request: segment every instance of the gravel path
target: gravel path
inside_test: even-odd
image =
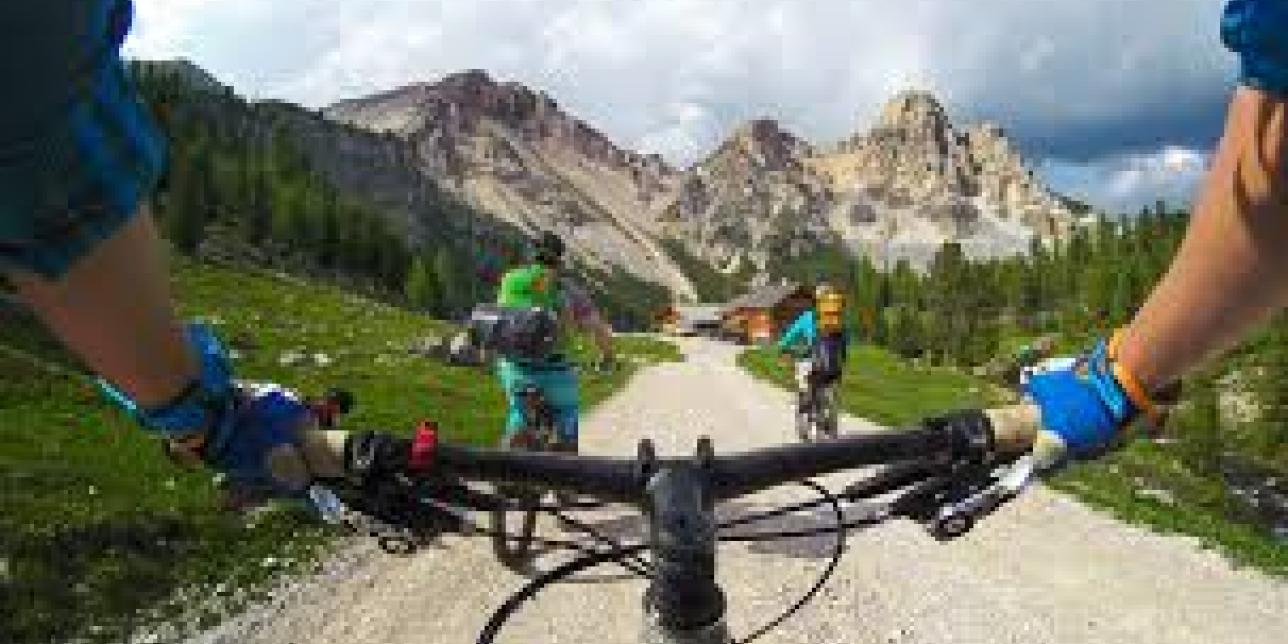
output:
[[[907,522],[887,524],[853,536],[847,556],[822,596],[782,627],[759,641],[788,643],[987,644],[1282,644],[1288,641],[1288,584],[1234,568],[1190,539],[1160,536],[1117,522],[1045,489],[1036,489],[1011,504],[960,541],[941,545]],[[487,540],[450,537],[439,546],[407,558],[385,557],[361,545],[337,559],[326,574],[297,583],[278,601],[195,639],[199,643],[325,644],[471,643],[492,610],[524,580],[494,563]],[[789,395],[745,376],[736,366],[734,347],[694,340],[681,343],[689,360],[647,369],[625,391],[590,414],[583,430],[585,452],[631,456],[640,437],[651,436],[663,454],[691,454],[697,436],[712,435],[718,451],[732,451],[792,440]],[[615,570],[604,569],[585,579],[548,590],[507,626],[502,642],[632,643],[638,640],[640,583],[615,577]],[[831,542],[817,539],[751,547],[732,545],[721,549],[720,574],[731,605],[730,626],[738,637],[775,616],[807,588],[826,559]],[[786,488],[725,508],[731,514],[805,492]],[[640,527],[627,513],[593,518],[603,527],[628,534]],[[873,425],[846,418],[842,431],[861,431]]]

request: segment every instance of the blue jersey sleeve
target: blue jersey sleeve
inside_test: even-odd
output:
[[[0,81],[11,100],[0,101],[0,270],[15,268],[55,278],[127,223],[154,186],[163,168],[165,143],[138,94],[119,50],[133,20],[130,0],[53,0],[45,2],[0,2],[0,42],[4,43],[5,55],[0,57]]]
[[[1228,0],[1221,22],[1221,39],[1228,48],[1239,55],[1240,61],[1241,82],[1250,87],[1282,95],[1288,96],[1288,0]]]

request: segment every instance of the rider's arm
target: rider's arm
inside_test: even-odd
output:
[[[7,43],[5,61],[0,63],[0,81],[13,97],[0,110],[0,228],[0,269],[40,319],[93,369],[109,378],[139,402],[149,405],[171,401],[198,371],[172,309],[164,264],[151,218],[140,205],[162,171],[164,144],[131,87],[116,51],[129,28],[131,3],[114,0],[5,4],[0,10],[0,40]]]
[[[1192,222],[1173,264],[1124,333],[1120,360],[1149,387],[1158,388],[1176,379],[1208,357],[1228,349],[1288,303],[1288,183],[1288,100],[1264,91],[1244,87],[1237,90],[1231,103],[1225,131],[1195,208]]]
[[[50,279],[26,271],[14,270],[8,274],[18,293],[46,325],[95,372],[106,378],[144,407],[158,406],[173,400],[196,375],[198,367],[184,340],[182,327],[173,309],[160,245],[150,216],[143,211],[107,240],[71,265],[66,274]]]
[[[1243,78],[1230,103],[1224,133],[1196,203],[1188,232],[1171,267],[1122,335],[1117,347],[1101,343],[1075,368],[1063,367],[1029,378],[1027,387],[1042,410],[1043,424],[1076,453],[1091,454],[1110,442],[1120,428],[1141,412],[1158,419],[1151,396],[1208,358],[1228,349],[1288,303],[1288,205],[1288,50],[1281,45],[1288,28],[1288,14],[1280,0],[1234,0],[1227,5],[1222,25],[1222,40],[1240,56]]]
[[[180,448],[231,474],[257,477],[264,473],[268,452],[287,441],[297,415],[293,406],[260,397],[250,399],[234,414],[233,385],[217,341],[204,328],[184,331],[171,302],[162,248],[143,202],[163,168],[164,139],[148,118],[118,52],[133,17],[129,0],[87,0],[83,2],[0,3],[0,40],[12,49],[0,64],[0,83],[19,99],[0,104],[0,143],[5,161],[0,164],[0,270],[32,310],[65,344],[103,378],[103,389],[156,435],[178,440]]]
[[[783,334],[776,345],[776,348],[781,352],[789,352],[799,343],[809,341],[809,335],[813,324],[812,310],[804,312],[797,317]]]
[[[592,337],[604,360],[611,362],[614,357],[613,336],[613,330],[589,296],[574,284],[565,283],[563,287],[565,298],[565,313],[575,326],[591,333]]]

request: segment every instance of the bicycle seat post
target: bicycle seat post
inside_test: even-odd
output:
[[[646,487],[646,493],[654,571],[652,582],[644,597],[645,629],[643,641],[649,644],[726,644],[729,639],[724,619],[726,606],[725,597],[715,581],[716,535],[713,500],[709,490],[709,473],[700,456],[697,462],[679,463],[663,468],[651,476]]]

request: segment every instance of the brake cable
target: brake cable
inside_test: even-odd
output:
[[[575,526],[579,530],[590,535],[600,543],[608,547],[608,551],[617,551],[628,547],[596,531],[590,526],[562,515],[557,508],[564,506],[539,506],[537,510],[551,514]],[[527,538],[531,543],[550,549],[560,549],[578,552],[584,555],[595,554],[605,551],[578,541],[542,538],[534,536]],[[464,506],[474,510],[485,510],[508,507],[510,499],[503,496],[489,493],[473,492]],[[625,556],[615,562],[631,573],[642,578],[650,577],[651,565],[637,557]],[[487,536],[518,537],[509,533],[484,527],[475,522],[461,519],[461,527],[469,526],[469,533]],[[399,538],[410,545],[410,550],[414,550],[418,547],[409,536],[392,537],[373,535],[381,540]],[[422,507],[427,503],[422,499],[417,499],[417,505]],[[395,552],[386,549],[391,554],[408,554]],[[440,508],[431,511],[444,511]]]
[[[846,540],[848,535],[839,498],[821,485],[811,480],[799,481],[799,484],[817,491],[822,500],[831,505],[836,522],[834,530],[836,535],[835,544],[829,563],[819,575],[812,587],[789,608],[776,618],[755,631],[744,639],[735,640],[734,644],[748,644],[774,629],[814,599],[834,574],[844,553]]]
[[[558,520],[564,522],[577,530],[586,534],[599,543],[613,549],[622,549],[624,544],[603,534],[590,525],[572,518],[557,510],[549,512]],[[643,577],[650,577],[653,569],[651,564],[636,556],[628,556],[619,561],[621,565],[637,575]]]
[[[749,644],[779,626],[813,600],[835,573],[844,554],[846,540],[851,529],[879,524],[897,515],[904,514],[945,486],[946,480],[941,477],[931,477],[916,484],[872,516],[846,522],[840,498],[815,481],[807,480],[797,483],[818,492],[821,499],[787,505],[720,523],[717,527],[722,529],[759,522],[829,504],[835,521],[834,525],[806,530],[765,532],[742,535],[724,535],[717,538],[721,542],[759,542],[835,534],[836,540],[829,562],[808,591],[783,613],[748,636],[730,644]],[[582,555],[537,576],[511,595],[492,615],[479,636],[478,644],[492,644],[504,625],[524,603],[547,587],[588,569],[607,563],[615,563],[643,578],[649,577],[650,566],[637,557],[649,547],[645,544],[624,545],[596,531],[590,526],[567,517],[560,512],[560,507],[543,506],[539,509],[568,522],[610,548],[601,550],[574,541],[533,538],[534,543],[575,551]],[[924,464],[905,463],[893,466],[868,480],[849,486],[843,496],[855,500],[863,497],[864,486],[877,490],[912,473]],[[489,500],[505,505],[505,499],[491,495]],[[491,534],[471,523],[476,533]]]
[[[621,561],[647,549],[643,543],[597,552],[574,559],[539,576],[515,592],[494,612],[478,638],[478,644],[491,644],[503,626],[517,611],[523,603],[533,597],[546,587],[587,569],[616,560],[620,565]],[[731,644],[748,644],[776,628],[815,598],[834,574],[845,551],[845,544],[848,532],[840,499],[820,484],[807,480],[798,483],[819,493],[821,500],[798,505],[813,507],[825,504],[830,505],[836,524],[822,530],[810,531],[808,535],[827,533],[837,534],[837,538],[828,564],[818,577],[812,587],[791,606],[780,615],[741,640],[736,640]],[[780,539],[786,537],[777,535],[758,535],[759,540],[767,540],[766,536],[773,536]],[[720,541],[740,541],[735,537],[719,537]],[[776,510],[774,516],[784,514]]]
[[[580,572],[615,560],[619,558],[634,555],[647,549],[647,545],[635,544],[616,550],[606,550],[576,558],[540,575],[526,584],[508,598],[492,615],[480,634],[476,644],[492,644],[503,626],[525,601],[530,599],[546,587]]]

